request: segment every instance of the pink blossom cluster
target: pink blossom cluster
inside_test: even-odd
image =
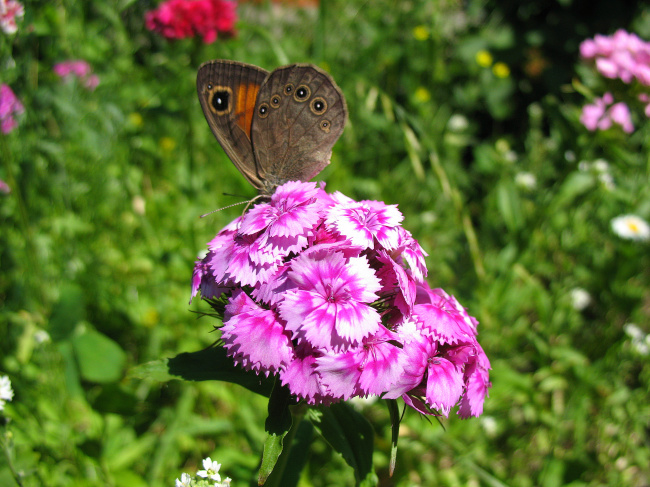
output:
[[[0,28],[7,34],[13,34],[17,32],[17,19],[24,17],[24,7],[20,2],[13,0],[0,0]]]
[[[0,130],[5,134],[9,133],[17,127],[17,122],[14,117],[14,115],[24,113],[24,107],[15,95],[9,86],[3,83],[0,87]]]
[[[595,59],[597,70],[604,76],[611,79],[620,79],[625,83],[630,83],[635,79],[645,86],[650,86],[650,43],[644,41],[635,34],[620,29],[611,36],[596,35],[593,39],[587,39],[581,43],[580,48],[581,56],[586,59]]]
[[[99,82],[98,76],[92,73],[92,69],[89,63],[83,60],[67,60],[54,65],[53,72],[58,76],[65,80],[75,78],[79,79],[83,86],[89,90],[93,90],[98,86]]]
[[[260,203],[222,229],[208,245],[208,254],[194,266],[192,297],[199,293],[223,313],[222,339],[228,353],[238,365],[258,373],[277,375],[293,394],[310,404],[326,404],[359,396],[377,395],[387,399],[403,398],[405,403],[424,414],[448,414],[456,404],[462,418],[481,415],[488,388],[490,363],[477,340],[477,322],[455,298],[441,289],[431,289],[425,280],[427,271],[421,246],[401,224],[403,217],[396,206],[376,201],[355,201],[338,192],[329,194],[312,182],[289,182],[277,188],[268,203]]]
[[[634,131],[634,127],[629,108],[624,102],[620,102],[613,104],[614,100],[613,96],[610,92],[606,92],[602,98],[596,98],[593,104],[588,104],[583,107],[582,113],[580,119],[581,123],[589,130],[593,131],[597,130],[607,130],[614,124],[620,125],[626,133],[630,133]]]
[[[226,0],[167,0],[159,5],[157,9],[145,13],[145,24],[147,28],[160,34],[169,39],[176,39],[189,38],[199,34],[205,43],[212,43],[217,39],[218,33],[229,34],[234,34],[234,24],[237,19],[235,2]]]

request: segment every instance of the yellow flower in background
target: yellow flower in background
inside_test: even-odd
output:
[[[417,102],[424,103],[428,102],[431,98],[431,94],[427,88],[423,87],[418,87],[415,91],[414,95]]]
[[[174,150],[176,146],[176,143],[174,139],[170,137],[161,137],[159,141],[159,145],[162,151],[165,152],[170,152]]]
[[[492,65],[493,59],[492,55],[489,52],[485,50],[481,50],[476,53],[475,58],[478,65],[482,67],[488,67]]]
[[[138,128],[142,127],[144,122],[141,114],[137,112],[133,112],[128,115],[128,123],[132,126]]]
[[[413,35],[416,40],[420,41],[424,41],[428,39],[429,37],[429,30],[426,26],[422,25],[418,25],[420,26],[416,26],[413,30]]]
[[[509,77],[510,73],[510,69],[507,64],[506,64],[502,62],[496,62],[493,67],[492,70],[495,76],[499,78],[505,78]]]

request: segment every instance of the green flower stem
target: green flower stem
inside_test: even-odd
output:
[[[283,441],[283,449],[274,467],[273,471],[263,485],[266,487],[282,487],[283,476],[291,453],[291,445],[301,423],[308,409],[307,405],[302,403],[291,407],[292,419],[293,419],[291,428],[286,435]]]
[[[16,482],[19,487],[23,487],[21,475],[17,472],[13,463],[13,457],[10,445],[12,437],[12,433],[6,429],[3,432],[2,437],[0,441],[2,444],[2,449],[5,455],[7,463],[12,474]]]
[[[482,282],[485,278],[485,270],[481,253],[474,228],[468,213],[464,206],[460,193],[456,188],[452,188],[450,181],[435,152],[431,152],[429,159],[433,169],[438,177],[445,195],[451,199],[453,203],[458,217],[462,224],[464,233],[468,243],[476,274]]]
[[[28,289],[32,289],[38,301],[42,303],[44,300],[41,287],[36,284],[34,277],[38,275],[37,268],[37,261],[36,252],[25,203],[21,190],[14,175],[12,155],[7,142],[7,135],[0,133],[0,148],[7,181],[6,181],[11,189],[11,194],[15,197],[18,208],[18,220],[25,243],[27,256],[28,270],[25,274]]]

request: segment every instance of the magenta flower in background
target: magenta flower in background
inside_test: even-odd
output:
[[[83,60],[67,60],[54,65],[53,71],[56,75],[65,80],[69,80],[75,78],[79,80],[86,89],[93,90],[99,85],[99,79],[96,75],[92,74],[92,69],[89,63]]]
[[[147,29],[154,31],[169,39],[180,39],[201,36],[204,43],[213,43],[217,38],[219,33],[229,35],[235,34],[234,24],[237,20],[236,9],[236,2],[227,0],[167,0],[160,4],[157,9],[145,13],[145,24]]]
[[[611,36],[596,35],[593,39],[587,39],[580,44],[580,51],[582,58],[595,60],[597,70],[604,76],[611,79],[620,79],[625,83],[630,83],[635,79],[645,86],[650,86],[650,43],[644,41],[635,34],[620,29]]]
[[[593,104],[584,105],[580,119],[581,123],[589,130],[593,131],[598,130],[607,130],[614,124],[619,124],[626,133],[630,133],[634,131],[634,126],[632,122],[631,115],[629,108],[624,102],[620,102],[613,104],[614,99],[611,93],[607,92],[602,98],[596,98]]]
[[[11,193],[11,188],[5,181],[1,180],[0,181],[0,193],[7,194]]]
[[[24,7],[20,2],[13,0],[0,0],[0,28],[7,34],[13,34],[17,32],[17,19],[24,17]]]
[[[457,405],[460,417],[480,416],[488,389],[490,363],[477,340],[477,321],[451,296],[440,289],[431,289],[426,282],[425,254],[415,239],[401,225],[403,217],[396,206],[374,201],[357,202],[339,193],[329,194],[315,183],[289,182],[279,187],[268,203],[259,204],[224,228],[208,245],[208,255],[196,263],[192,283],[192,297],[199,293],[223,311],[222,340],[229,356],[243,368],[266,375],[276,375],[294,395],[310,404],[323,404],[371,395],[392,399],[402,397],[407,404],[424,414],[447,414]]]
[[[3,83],[0,87],[0,130],[5,134],[9,133],[16,128],[18,124],[13,115],[24,113],[24,107],[17,98],[9,86]]]

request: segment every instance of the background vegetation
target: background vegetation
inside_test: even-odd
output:
[[[200,301],[188,306],[192,265],[207,241],[242,210],[234,207],[200,220],[199,214],[253,196],[254,191],[223,154],[203,118],[194,89],[198,64],[221,57],[272,68],[290,62],[312,62],[329,70],[346,95],[351,117],[329,167],[320,174],[329,191],[339,190],[356,199],[376,199],[399,204],[407,227],[428,251],[429,282],[454,294],[480,320],[479,339],[492,362],[492,386],[483,417],[462,421],[456,416],[431,425],[412,412],[405,413],[395,475],[389,479],[390,421],[382,403],[358,404],[375,428],[375,466],[382,486],[547,486],[648,485],[650,481],[650,362],[639,343],[650,330],[650,255],[648,243],[621,239],[609,228],[612,218],[629,212],[650,219],[650,125],[640,112],[632,135],[616,129],[589,133],[579,122],[581,105],[604,90],[590,68],[580,63],[577,47],[584,38],[625,28],[650,40],[650,10],[633,3],[612,13],[604,7],[582,10],[576,0],[529,2],[389,0],[366,1],[334,0],[306,6],[260,2],[240,4],[236,37],[205,45],[198,39],[171,42],[145,29],[143,16],[157,4],[150,0],[25,1],[25,15],[15,36],[0,33],[1,81],[10,85],[26,108],[16,130],[0,138],[0,176],[12,190],[0,197],[0,371],[11,379],[16,395],[2,413],[4,454],[0,458],[0,485],[15,485],[7,457],[28,486],[171,486],[182,471],[196,472],[203,457],[218,459],[235,487],[254,485],[263,442],[267,400],[237,386],[214,382],[162,384],[128,378],[130,366],[203,348],[215,340],[210,320],[191,313],[208,307]],[[323,441],[313,443],[299,486],[354,485],[352,470]],[[76,82],[63,82],[52,71],[53,64],[68,59],[86,59],[101,79],[93,92]],[[643,334],[634,339],[624,330],[634,322]],[[584,307],[574,299],[584,289],[590,298]]]

